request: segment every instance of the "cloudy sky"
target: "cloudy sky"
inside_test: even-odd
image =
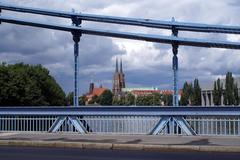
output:
[[[111,88],[112,86],[112,75],[114,71],[115,57],[123,58],[123,63],[127,87],[158,87],[161,89],[172,89],[172,75],[171,66],[172,54],[170,45],[130,40],[83,35],[80,44],[80,92],[83,93],[87,91],[91,79],[98,85],[102,85]],[[239,14],[240,6],[239,0],[212,0],[210,1],[200,0],[102,0],[0,0],[0,2],[32,7],[69,11],[73,9],[78,12],[117,16],[140,18],[146,18],[162,20],[170,20],[174,16],[177,21],[213,24],[236,25],[240,24]],[[0,61],[10,63],[23,62],[33,64],[41,64],[49,69],[51,73],[66,92],[73,90],[73,41],[70,33],[28,27],[2,23],[0,26]],[[215,49],[188,47],[179,47],[179,85],[181,86],[184,81],[191,81],[197,77],[203,84],[223,75],[228,71],[232,71],[235,76],[239,76],[240,72],[239,64],[240,62],[240,51],[235,50]],[[163,35],[171,35],[170,31],[146,28],[142,27],[122,26],[89,22],[84,22],[82,26],[131,32],[156,34]],[[240,36],[228,35],[189,33],[191,32],[180,32],[178,36],[185,37],[233,41],[240,42]],[[44,22],[72,25],[70,20],[23,14],[15,14],[3,10],[2,15],[17,17],[34,20],[40,20]]]

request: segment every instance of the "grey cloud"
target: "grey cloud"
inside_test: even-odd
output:
[[[128,17],[151,18],[162,20],[170,20],[174,16],[177,21],[218,24],[225,24],[238,25],[240,21],[238,17],[239,8],[238,1],[218,0],[207,1],[209,2],[194,0],[184,0],[180,1],[174,0],[159,1],[151,0],[98,1],[93,0],[87,1],[71,0],[67,1],[61,0],[57,1],[41,0],[3,0],[0,2],[12,3],[20,5],[69,11],[73,8],[81,12],[102,14],[106,8],[110,8],[115,5],[120,7],[124,6],[123,11],[130,10]],[[113,39],[93,36],[82,36],[80,44],[80,89],[82,94],[87,90],[89,81],[93,78],[97,83],[102,83],[111,89],[112,73],[114,69],[113,57],[117,55],[123,55],[124,61],[124,69],[126,73],[127,84],[131,85],[146,86],[150,86],[154,85],[171,89],[172,81],[171,60],[170,51],[172,46],[154,43],[152,48],[159,52],[156,56],[153,63],[148,56],[129,57],[125,57],[126,51],[121,49],[115,44]],[[0,59],[12,62],[22,61],[34,64],[40,63],[49,68],[66,92],[72,90],[73,66],[73,44],[71,34],[67,33],[3,24],[0,27]],[[224,51],[215,49],[209,49],[190,47],[179,47],[179,86],[186,80],[190,82],[193,78],[197,77],[204,81],[215,76],[225,74],[226,71],[232,71],[237,75],[239,75],[238,63],[240,59],[237,51],[231,50]],[[205,34],[195,34],[186,32],[178,36],[216,40],[220,39],[225,41],[227,35]],[[132,27],[120,27],[116,25],[107,25],[107,29],[120,29],[128,31],[164,34],[165,31],[157,31],[149,29],[142,29],[138,30]],[[40,20],[45,21],[58,22],[64,24],[69,24],[72,22],[63,20],[53,21],[49,18],[39,17]],[[93,28],[106,27],[93,23],[82,24]],[[141,66],[139,69],[131,63],[138,58]],[[121,16],[121,13],[117,13],[113,11],[109,14]],[[149,53],[139,53],[139,55],[146,55]],[[133,8],[126,7],[133,5]],[[36,17],[30,17],[32,20]],[[26,15],[18,15],[24,17]]]

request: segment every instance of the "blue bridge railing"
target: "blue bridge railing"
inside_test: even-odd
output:
[[[240,107],[179,107],[139,106],[138,107],[132,106],[113,106],[109,107],[105,106],[99,106],[95,107],[18,107],[0,107],[0,132],[53,132],[57,133],[62,132],[70,132],[82,134],[133,134],[172,135],[213,135],[236,136],[240,136]]]

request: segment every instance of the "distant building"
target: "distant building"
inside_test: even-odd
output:
[[[116,63],[115,72],[113,76],[113,85],[112,92],[114,96],[121,96],[122,92],[122,88],[125,88],[125,76],[123,72],[122,60],[121,58],[120,65],[120,71],[118,67],[119,67],[118,64],[118,60],[116,57]]]
[[[138,88],[137,87],[133,88],[123,88],[122,91],[124,92],[128,92],[132,94],[136,97],[139,96],[143,96],[150,95],[154,93],[157,93],[165,95],[172,95],[173,93],[173,91],[171,90],[159,90],[158,88],[154,87],[142,87]],[[179,101],[181,96],[181,91],[179,91]]]
[[[101,86],[97,88],[97,87],[94,86],[94,83],[91,82],[89,88],[89,93],[86,94],[86,105],[90,103],[89,102],[93,99],[94,96],[100,96],[105,90],[109,90],[108,89]]]

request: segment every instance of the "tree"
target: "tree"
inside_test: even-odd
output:
[[[180,104],[184,106],[187,105],[201,105],[201,90],[198,79],[194,79],[193,86],[191,82],[190,84],[186,82],[185,82],[183,86],[182,93],[180,101]]]
[[[135,96],[133,94],[129,93],[128,93],[124,96],[125,100],[124,102],[126,102],[124,104],[128,106],[133,105],[134,105],[135,100]]]
[[[192,105],[201,105],[201,90],[198,79],[195,79],[194,81],[193,88],[192,97],[193,95]]]
[[[154,93],[152,94],[153,98],[153,104],[151,105],[157,106],[161,105],[162,99],[162,95],[159,93]]]
[[[173,99],[172,95],[168,94],[170,95],[167,94],[164,94],[162,98],[162,99],[164,103],[164,105],[168,106],[172,106],[173,104]]]
[[[114,95],[112,104],[115,105],[125,105],[125,97],[121,96],[122,97],[115,96]]]
[[[237,89],[237,84],[234,84],[234,79],[231,72],[227,72],[226,77],[225,87],[224,102],[225,105],[234,105],[238,104],[239,101],[238,94],[236,91]]]
[[[183,86],[182,93],[180,101],[180,104],[184,106],[188,105],[194,101],[193,90],[192,84],[190,82],[190,84],[187,82],[185,82]]]
[[[86,98],[83,94],[83,96],[80,96],[79,99],[79,105],[84,106],[85,104]]]
[[[137,95],[136,104],[138,106],[149,105],[148,102],[148,100],[146,96],[144,95],[139,95],[138,97]]]
[[[221,105],[221,98],[223,94],[223,85],[218,77],[217,81],[214,82],[213,98],[213,101],[215,105]]]
[[[89,100],[88,104],[94,104],[99,102],[99,99],[97,95],[94,95],[90,101]]]
[[[65,93],[63,91],[52,76],[50,75],[48,70],[40,65],[29,65],[21,63],[17,64],[11,65],[4,64],[0,64],[0,106],[40,106],[45,105],[43,106],[49,105],[53,106],[62,105],[66,105]]]
[[[234,85],[234,97],[235,101],[234,105],[239,105],[239,100],[238,87],[237,83],[235,84]]]
[[[189,84],[186,82],[185,82],[182,89],[182,93],[181,97],[180,102],[181,105],[185,106],[189,104],[189,95],[190,97],[189,88]]]
[[[74,93],[73,92],[69,92],[66,98],[67,104],[67,105],[72,106],[73,104],[73,99]],[[79,99],[79,105],[85,105],[85,102],[86,98],[83,94],[83,96],[81,96],[77,99]]]
[[[71,106],[69,105],[73,105],[73,99],[74,93],[73,92],[69,92],[66,98],[67,104],[67,105]]]
[[[109,90],[105,90],[98,98],[98,103],[101,105],[112,105],[113,97],[113,95],[111,91]]]

